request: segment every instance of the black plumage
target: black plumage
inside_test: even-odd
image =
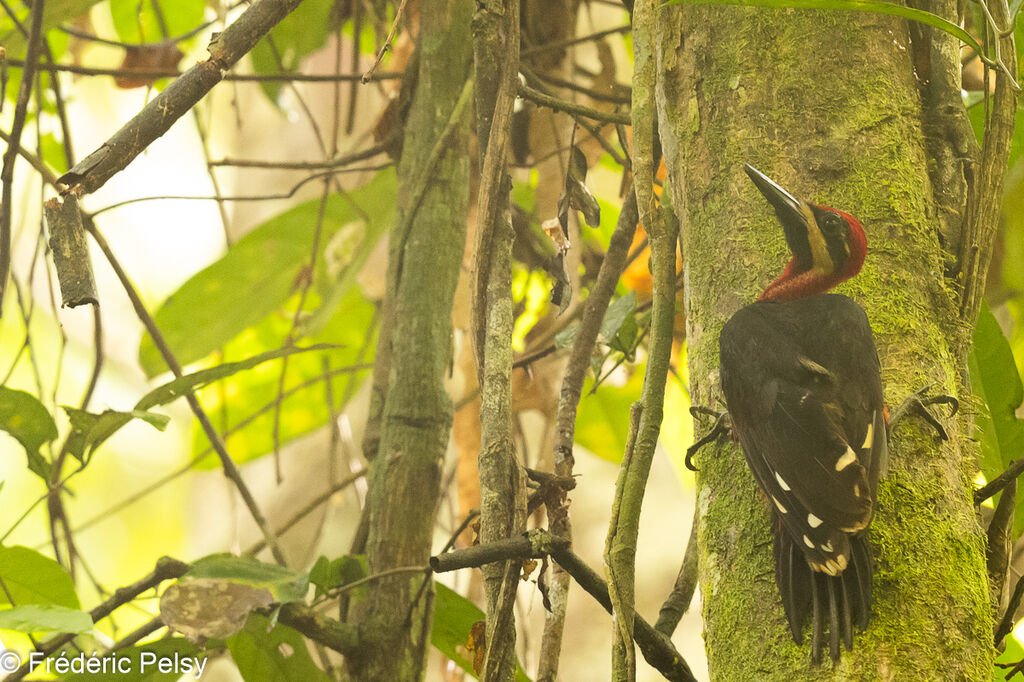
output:
[[[820,661],[827,629],[832,660],[838,660],[841,642],[852,649],[854,626],[866,627],[871,609],[872,560],[867,535],[875,506],[878,482],[887,464],[887,428],[878,357],[865,311],[847,296],[823,293],[860,272],[868,248],[865,233],[857,219],[842,211],[801,201],[749,164],[744,170],[774,209],[793,255],[780,276],[763,291],[758,301],[739,309],[725,325],[720,335],[721,385],[734,432],[742,446],[748,464],[770,504],[775,541],[776,580],[794,641],[800,642],[807,619],[811,620],[813,661]]]
[[[822,626],[828,618],[832,657],[837,658],[839,638],[852,647],[852,625],[866,626],[871,603],[871,557],[865,534],[874,509],[878,481],[887,456],[884,408],[878,360],[867,315],[854,301],[842,295],[820,294],[787,301],[763,300],[744,307],[727,322],[720,335],[721,384],[733,426],[752,471],[771,504],[775,534],[776,579],[794,638],[798,643],[810,609],[814,618],[814,658],[820,657]]]

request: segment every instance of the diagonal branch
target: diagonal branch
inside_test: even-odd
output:
[[[99,148],[86,157],[60,178],[63,183],[80,188],[80,193],[91,193],[103,186],[111,177],[122,170],[154,141],[164,134],[182,116],[210,91],[238,61],[256,45],[258,41],[300,4],[302,0],[259,0],[221,33],[215,36],[208,47],[210,57],[194,66],[172,83]],[[25,68],[31,68],[33,60]]]

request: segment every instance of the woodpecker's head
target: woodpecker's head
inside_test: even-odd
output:
[[[820,206],[799,200],[758,170],[747,164],[744,169],[759,190],[773,207],[783,227],[788,245],[793,255],[782,274],[763,291],[758,300],[789,300],[826,291],[857,274],[862,267],[867,250],[866,237],[862,226],[853,216],[826,206]]]

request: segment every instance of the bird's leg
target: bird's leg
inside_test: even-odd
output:
[[[899,421],[905,417],[911,415],[920,417],[933,427],[941,440],[948,440],[948,435],[942,425],[928,408],[933,405],[946,404],[951,406],[950,418],[959,410],[959,402],[955,397],[948,395],[927,396],[927,392],[935,384],[930,384],[910,395],[902,403],[887,419],[888,430],[890,434]]]
[[[731,432],[731,423],[727,411],[716,411],[711,408],[699,405],[690,407],[690,412],[694,419],[698,420],[703,416],[713,417],[715,421],[711,429],[687,449],[684,462],[687,469],[697,472],[697,467],[693,464],[692,459],[696,452],[704,446]]]

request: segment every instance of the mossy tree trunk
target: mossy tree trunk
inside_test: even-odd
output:
[[[368,504],[370,510],[367,549],[368,572],[373,575],[404,567],[426,566],[429,557],[440,484],[440,472],[452,422],[452,406],[443,383],[452,361],[451,309],[465,242],[469,180],[468,144],[471,118],[471,44],[468,38],[473,5],[469,0],[425,0],[421,3],[417,86],[408,117],[398,176],[400,183],[396,224],[389,236],[388,287],[377,357],[386,358],[387,366],[374,376],[376,385],[380,440],[372,459]],[[366,601],[357,609],[363,646],[362,655],[348,659],[355,680],[422,680],[429,645],[431,616],[429,576],[407,572],[371,581]]]
[[[955,72],[957,51],[933,36],[927,47],[902,19],[872,14],[700,6],[665,8],[657,27],[659,124],[674,205],[682,226],[689,363],[694,403],[716,404],[719,331],[725,321],[776,276],[790,256],[774,216],[743,172],[745,161],[757,166],[800,197],[847,211],[860,218],[868,234],[869,254],[862,274],[838,289],[863,305],[872,323],[882,362],[887,403],[895,407],[911,392],[934,382],[934,390],[963,396],[965,331],[958,321],[954,287],[944,279],[949,231],[957,228],[949,197],[963,192],[963,166],[942,167],[943,187],[933,186],[928,160],[938,157],[925,103],[942,93],[921,93],[912,58],[925,46],[937,72]],[[991,679],[993,648],[982,534],[971,503],[976,450],[965,434],[965,422],[945,421],[952,440],[941,444],[930,428],[912,418],[895,429],[887,478],[882,482],[871,536],[875,558],[874,603],[871,624],[837,666],[811,667],[808,630],[802,648],[791,641],[775,583],[768,509],[735,444],[705,449],[697,459],[701,589],[710,670],[714,680],[788,680]],[[958,131],[964,119],[957,85],[940,104]]]

